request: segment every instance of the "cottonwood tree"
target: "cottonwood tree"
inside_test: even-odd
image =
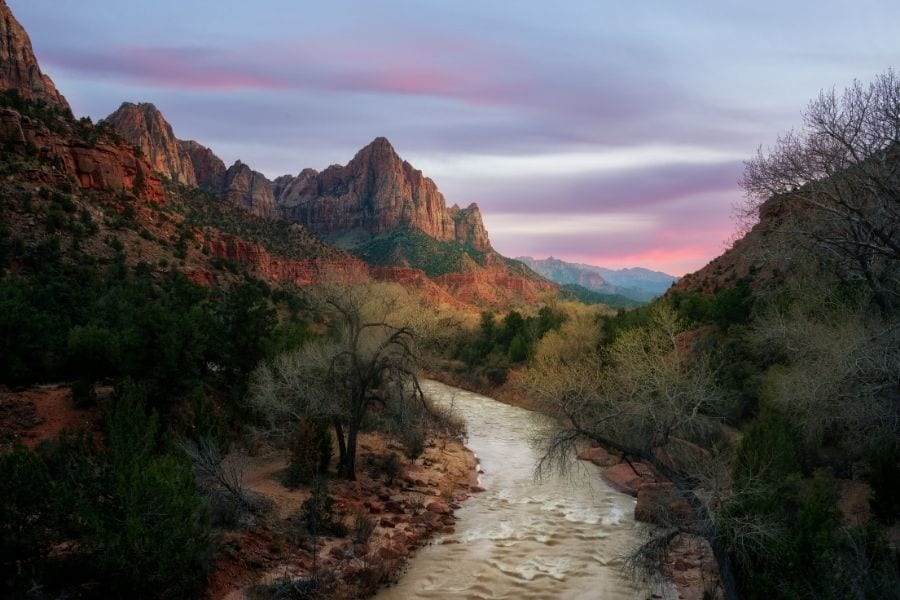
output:
[[[417,378],[417,327],[396,317],[405,313],[405,306],[389,286],[372,284],[352,286],[329,286],[321,289],[318,299],[322,308],[331,316],[334,332],[331,339],[310,343],[299,350],[280,355],[270,365],[264,364],[255,371],[251,379],[250,402],[268,421],[271,431],[287,436],[300,417],[305,415],[330,419],[338,442],[339,456],[339,476],[355,480],[357,439],[365,418],[374,409],[385,409],[392,403],[395,409],[412,402],[424,404],[424,397]]]
[[[669,480],[690,508],[691,519],[672,519],[663,534],[643,547],[644,558],[664,548],[682,531],[699,534],[709,542],[719,566],[723,588],[728,598],[737,598],[737,590],[727,544],[715,513],[726,485],[727,462],[688,440],[700,441],[719,425],[714,416],[722,397],[707,359],[690,351],[690,345],[684,342],[676,313],[666,305],[658,303],[649,326],[625,330],[619,335],[605,354],[584,355],[580,360],[567,360],[546,355],[529,369],[523,384],[554,419],[541,440],[542,456],[537,466],[538,473],[557,468],[564,469],[579,446],[587,439],[627,459],[638,459],[648,463]]]
[[[795,228],[802,241],[810,242],[816,253],[846,279],[864,282],[871,290],[875,301],[885,315],[896,307],[900,288],[900,133],[900,77],[889,70],[867,85],[856,81],[840,95],[833,90],[822,91],[803,113],[803,128],[779,137],[774,147],[764,152],[761,147],[756,158],[747,162],[741,185],[747,193],[748,201],[742,208],[743,216],[751,219],[756,217],[763,202],[794,216]]]

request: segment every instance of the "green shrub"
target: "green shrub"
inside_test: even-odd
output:
[[[39,456],[19,444],[0,455],[0,541],[0,591],[6,581],[15,581],[28,585],[39,576],[40,558],[45,556],[53,537],[50,521],[47,517],[48,500],[51,496],[51,480],[45,463]]]
[[[203,583],[208,564],[210,544],[209,529],[204,508],[197,493],[191,466],[184,456],[177,455],[170,449],[159,452],[158,423],[155,415],[146,413],[141,388],[127,384],[114,404],[106,420],[107,494],[97,521],[90,528],[87,544],[91,551],[98,574],[109,588],[117,594],[150,597],[187,597],[198,592]]]
[[[368,542],[374,532],[377,523],[363,512],[356,510],[353,514],[351,534],[354,543],[360,544],[364,544]]]
[[[326,475],[331,461],[333,450],[333,444],[331,432],[326,421],[305,416],[299,420],[290,442],[291,462],[288,473],[288,484],[292,487],[308,484],[315,478]]]
[[[408,427],[401,431],[399,438],[403,446],[403,450],[405,455],[409,460],[414,461],[424,453],[427,433],[423,425]]]
[[[317,478],[312,486],[311,495],[301,504],[300,516],[308,534],[314,536],[333,535],[339,537],[347,535],[347,528],[336,517],[334,510],[334,502],[328,492],[327,484],[324,479]]]
[[[86,378],[79,378],[73,382],[70,386],[73,402],[76,407],[81,408],[91,407],[95,405],[97,400],[97,396],[94,382]]]
[[[392,485],[394,481],[403,474],[403,466],[398,455],[394,452],[382,456],[370,455],[366,456],[367,470],[372,478],[384,477],[388,485]]]

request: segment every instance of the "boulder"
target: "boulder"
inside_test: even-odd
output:
[[[693,510],[671,482],[643,483],[639,486],[637,493],[637,501],[634,514],[635,520],[667,527],[671,526],[690,527],[695,520]]]
[[[622,462],[606,469],[602,474],[603,480],[613,488],[621,492],[637,497],[639,488],[643,484],[657,481],[656,473],[650,465],[642,462],[633,462],[630,464],[626,462]]]
[[[587,448],[578,453],[577,459],[587,461],[601,467],[609,467],[617,464],[621,462],[621,459],[611,454],[602,447],[590,447],[592,448]]]
[[[430,503],[426,505],[426,510],[436,514],[443,515],[447,515],[452,514],[452,510],[446,503],[435,501]]]

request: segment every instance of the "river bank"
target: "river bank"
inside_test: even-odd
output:
[[[303,502],[311,496],[309,487],[288,488],[284,481],[289,462],[284,451],[258,447],[252,456],[241,453],[238,462],[244,488],[258,507],[251,513],[233,516],[234,522],[217,530],[219,540],[205,594],[209,599],[269,598],[275,591],[315,580],[335,598],[360,598],[372,595],[381,585],[396,580],[415,551],[438,535],[453,535],[456,525],[455,511],[468,496],[479,491],[476,457],[458,440],[438,437],[429,438],[423,455],[414,462],[404,457],[391,462],[389,456],[403,457],[402,448],[383,435],[362,433],[359,442],[357,481],[329,480],[328,493],[333,502],[333,517],[347,530],[345,536],[320,536],[314,543],[304,531],[300,513]],[[68,385],[43,385],[13,392],[0,387],[0,448],[7,449],[17,442],[32,448],[57,437],[63,430],[84,430],[98,437],[102,412],[99,406],[84,408],[75,405]],[[99,389],[103,399],[113,393],[109,387]],[[360,531],[360,522],[370,524],[371,532]]]
[[[492,382],[484,373],[477,373],[460,361],[441,360],[433,362],[426,371],[426,377],[444,384],[485,396],[515,407],[537,412],[541,412],[540,404],[525,394],[517,382],[522,369],[511,369],[506,372],[502,383]]]
[[[270,505],[270,510],[244,529],[227,532],[207,590],[207,597],[212,599],[267,598],[313,586],[333,598],[350,599],[370,596],[381,586],[396,580],[415,551],[437,535],[455,532],[456,521],[454,514],[460,503],[477,490],[477,462],[473,454],[455,439],[431,438],[422,457],[414,463],[402,459],[399,473],[383,473],[383,458],[401,450],[384,436],[368,433],[360,436],[358,463],[360,467],[356,481],[332,480],[327,491],[333,502],[334,519],[346,528],[348,535],[311,538],[303,534],[299,511],[302,504],[310,495],[309,488],[290,490],[281,482],[288,463],[283,455],[271,454],[253,458],[245,472],[246,487]]]

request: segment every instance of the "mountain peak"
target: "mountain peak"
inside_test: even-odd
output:
[[[150,161],[154,169],[175,182],[190,185],[198,185],[191,158],[176,138],[170,125],[156,106],[151,103],[141,103],[123,102],[119,108],[105,119],[127,141],[138,148]]]
[[[403,162],[393,146],[386,137],[378,137],[360,150],[357,153],[347,166],[351,169],[353,165],[360,163],[366,163],[378,166],[389,165],[395,164],[399,165]]]
[[[34,54],[30,39],[27,33],[14,16],[4,0],[0,0],[0,90],[9,89],[17,90],[25,100],[42,101],[67,111],[71,111],[69,104],[55,86],[50,77],[43,73]]]
[[[123,111],[136,109],[146,114],[151,114],[158,113],[161,117],[161,113],[154,103],[142,102],[137,103],[126,101],[122,102],[122,103],[117,111]]]
[[[360,230],[376,236],[399,229],[416,229],[439,241],[461,241],[481,250],[491,250],[478,206],[473,204],[465,209],[449,208],[434,182],[401,158],[386,137],[377,137],[358,152],[346,166],[331,166],[321,173],[304,171],[299,178],[287,178],[280,181],[276,191],[277,202],[287,218],[303,224],[317,234],[337,238]]]
[[[390,151],[395,153],[395,149],[387,138],[382,136],[377,137],[364,148],[364,150],[369,148],[374,149],[381,149]]]

